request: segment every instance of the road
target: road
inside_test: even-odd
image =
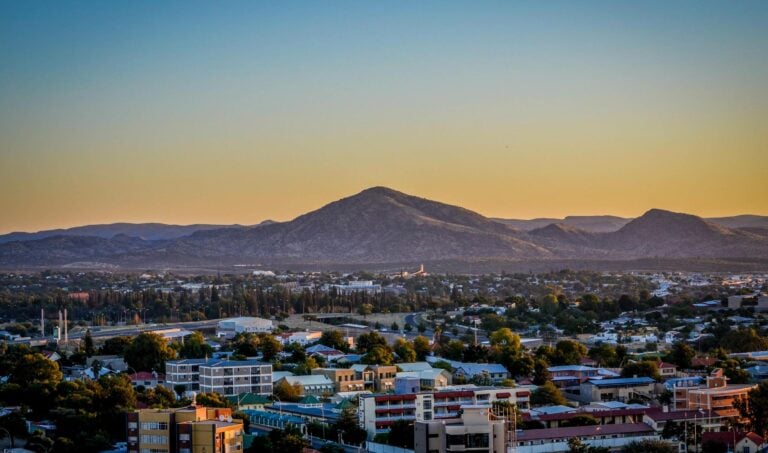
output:
[[[215,329],[220,319],[212,320],[183,322],[160,324],[153,323],[127,326],[111,327],[80,327],[70,330],[68,335],[70,339],[80,339],[84,337],[88,329],[91,329],[91,336],[94,338],[108,338],[120,336],[135,336],[142,332],[167,329],[201,330],[210,329]]]

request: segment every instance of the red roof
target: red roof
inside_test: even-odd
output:
[[[729,432],[704,432],[702,436],[702,442],[711,441],[724,444],[727,446],[733,448],[735,438],[736,445],[745,438],[748,438],[759,447],[764,443],[764,439],[760,436],[753,432]]]
[[[677,366],[673,364],[665,362],[659,362],[658,366],[660,369],[663,368],[677,368]]]

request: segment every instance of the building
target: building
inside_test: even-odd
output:
[[[561,388],[577,386],[590,378],[598,376],[598,369],[590,366],[578,365],[564,365],[560,366],[553,366],[548,368],[552,381],[557,387]]]
[[[128,453],[219,453],[239,451],[243,450],[243,424],[231,418],[231,408],[208,408],[200,406],[191,406],[183,408],[163,409],[146,409],[129,412],[126,418]]]
[[[300,395],[310,395],[321,396],[332,395],[335,391],[335,384],[326,376],[322,374],[312,374],[314,375],[285,376],[275,383],[275,387],[285,382],[292,386],[298,386],[300,390]]]
[[[365,384],[363,380],[354,369],[336,368],[316,368],[311,370],[312,375],[321,375],[325,376],[334,383],[336,393],[341,392],[360,391],[365,389]]]
[[[272,365],[255,360],[246,360],[238,361],[222,359],[185,359],[166,362],[166,386],[174,390],[181,386],[186,391],[217,392],[225,396],[231,396],[243,393],[252,393],[269,396],[272,392]]]
[[[511,388],[499,387],[480,387],[472,385],[448,387],[435,391],[412,393],[383,395],[379,394],[359,394],[358,417],[361,425],[368,433],[370,440],[378,433],[386,432],[396,420],[417,421],[429,421],[456,418],[460,416],[460,411],[464,406],[484,405],[489,406],[496,401],[506,401],[521,408],[529,408],[531,389],[524,387]]]
[[[232,338],[239,333],[268,333],[275,329],[272,320],[255,317],[239,317],[237,318],[230,318],[219,321],[217,329],[217,337]]]
[[[709,442],[717,443],[724,445],[727,451],[735,453],[755,453],[761,451],[765,445],[765,440],[760,436],[753,432],[706,432],[702,434],[702,444]]]
[[[356,378],[364,383],[364,389],[376,392],[388,392],[394,390],[395,379],[397,374],[397,366],[391,365],[376,365],[354,364],[350,369],[355,370]]]
[[[665,362],[658,362],[658,366],[661,378],[663,379],[667,379],[676,377],[677,373],[677,365]]]
[[[502,364],[488,363],[460,363],[454,366],[453,375],[454,382],[480,382],[485,385],[492,385],[499,384],[503,381],[511,377],[508,371]]]
[[[246,360],[238,361],[213,359],[199,366],[200,380],[200,392],[216,392],[224,396],[231,396],[243,393],[254,393],[260,395],[271,395],[273,390],[272,383],[272,365],[255,360]]]
[[[447,370],[436,368],[431,368],[427,370],[417,371],[408,371],[398,372],[396,375],[396,380],[402,378],[416,378],[419,382],[420,390],[430,390],[445,387],[451,385],[452,381],[452,376]]]
[[[616,451],[633,442],[647,440],[658,440],[659,436],[651,427],[643,423],[630,423],[628,424],[613,424],[526,430],[519,431],[514,439],[517,453],[538,453],[569,452],[570,448],[568,444],[569,440],[575,438],[580,440],[586,445],[592,447],[603,447],[608,448],[612,451]]]
[[[143,371],[128,375],[134,387],[142,386],[145,388],[153,388],[159,385],[163,385],[165,382],[165,375],[161,373],[153,372],[143,372]]]
[[[747,399],[749,391],[755,388],[758,384],[727,385],[727,379],[721,369],[715,369],[708,376],[704,385],[688,384],[681,382],[673,388],[673,406],[675,410],[695,410],[713,411],[719,415],[728,416],[738,416],[739,412],[734,405],[735,400],[740,398]]]
[[[295,343],[305,346],[308,344],[313,343],[319,341],[322,335],[322,331],[303,331],[299,332],[282,333],[275,337],[285,346],[290,344]]]
[[[723,429],[730,418],[719,415],[713,411],[693,410],[671,411],[661,408],[648,408],[643,418],[643,422],[654,428],[655,432],[662,433],[667,423],[672,422],[679,424],[686,423],[690,426],[697,425],[701,432],[716,431]]]
[[[458,417],[449,419],[425,421],[417,421],[414,426],[415,437],[414,442],[414,453],[434,453],[458,451],[471,451],[476,450],[491,453],[506,453],[506,434],[505,419],[501,417],[496,417],[491,411],[489,406],[482,405],[478,406],[466,405]]]
[[[647,377],[637,377],[634,378],[591,379],[581,384],[579,395],[569,395],[569,397],[585,403],[604,401],[616,401],[625,402],[636,399],[645,400],[649,400],[653,397],[655,381],[651,378]]]
[[[166,362],[166,386],[174,390],[178,388],[183,388],[183,391],[199,391],[199,369],[200,365],[206,363],[207,359],[181,359],[183,360],[169,361]]]

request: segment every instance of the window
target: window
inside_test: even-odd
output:
[[[179,440],[182,441],[189,441],[190,439],[190,435],[188,434],[179,434]]]
[[[466,434],[466,448],[489,448],[489,435],[485,433],[478,434]]]
[[[129,422],[128,424],[128,428],[131,429],[136,429],[138,427],[138,423],[136,422]]]
[[[168,437],[161,435],[141,435],[141,444],[168,444]]]
[[[144,430],[167,430],[168,426],[167,422],[161,422],[153,421],[151,422],[142,422],[141,425],[141,429]]]

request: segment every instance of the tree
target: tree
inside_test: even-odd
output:
[[[201,332],[195,332],[184,340],[183,344],[179,350],[179,358],[190,359],[209,357],[213,354],[213,349],[206,341]]]
[[[259,350],[263,356],[263,360],[267,361],[271,361],[275,359],[277,355],[282,349],[282,345],[273,335],[264,333],[259,335]]]
[[[93,356],[95,352],[94,343],[91,333],[90,329],[89,328],[86,332],[84,339],[84,348],[86,356],[89,357]]]
[[[580,414],[562,421],[559,426],[564,427],[590,426],[599,424],[595,417],[589,414]]]
[[[228,408],[232,406],[231,402],[220,394],[215,392],[206,393],[205,392],[196,394],[196,404],[200,406],[215,408]]]
[[[402,338],[398,338],[395,342],[394,347],[394,351],[400,358],[402,362],[409,363],[416,361],[416,352],[410,342]]]
[[[448,343],[443,349],[442,353],[445,358],[452,360],[462,360],[464,351],[465,345],[461,340],[453,339],[448,342]]]
[[[739,411],[742,417],[746,420],[749,427],[757,434],[764,437],[768,434],[768,381],[763,381],[755,388],[749,391],[747,398],[740,398],[735,401],[734,405]]]
[[[387,341],[382,335],[375,331],[373,332],[365,333],[358,336],[357,341],[357,348],[358,352],[365,353],[371,349],[376,346],[380,346],[384,347],[389,348]]]
[[[257,355],[259,351],[260,338],[256,334],[248,332],[236,334],[231,343],[233,349],[236,354],[246,357],[252,357]]]
[[[416,353],[416,360],[422,361],[430,354],[431,348],[429,341],[430,340],[423,336],[417,336],[413,341],[413,346]]]
[[[132,341],[131,337],[123,336],[119,337],[111,338],[105,341],[100,350],[100,353],[104,355],[114,355],[123,356],[125,351],[130,345]]]
[[[394,446],[412,450],[414,447],[414,427],[413,422],[400,419],[395,421],[390,428],[388,439],[388,444]]]
[[[582,358],[586,357],[587,351],[587,347],[578,342],[571,340],[561,340],[556,345],[553,360],[556,363],[562,365],[572,365],[579,364]]]
[[[753,328],[741,328],[737,330],[731,330],[722,337],[720,341],[720,346],[732,352],[740,352],[759,351],[768,349],[768,338],[762,336]]]
[[[601,366],[612,366],[617,364],[617,355],[615,347],[606,343],[605,343],[592,347],[589,351],[588,356],[597,362]]]
[[[287,380],[283,379],[278,382],[274,387],[274,394],[278,397],[280,401],[287,402],[294,402],[298,401],[301,397],[302,391],[301,386],[297,384],[291,385]]]
[[[687,369],[691,367],[691,363],[696,354],[694,349],[684,342],[678,342],[674,344],[666,358],[670,362],[676,364],[679,368]]]
[[[378,345],[370,349],[367,354],[362,357],[361,362],[365,364],[369,364],[390,365],[394,362],[394,358],[389,348]]]
[[[319,343],[332,348],[345,352],[349,351],[349,346],[344,337],[341,331],[337,330],[327,330],[322,333],[320,338]]]
[[[332,430],[343,439],[344,443],[351,444],[359,444],[366,440],[367,432],[359,426],[356,410],[352,408],[347,408],[342,411],[337,420],[332,426]]]
[[[26,438],[28,433],[25,419],[19,412],[11,412],[10,414],[0,417],[0,427],[4,428],[10,436],[10,441],[12,449],[15,445],[15,438]],[[0,436],[5,437],[6,432],[0,429]]]
[[[492,346],[500,346],[513,353],[519,352],[520,348],[520,336],[513,332],[508,328],[504,327],[495,331],[490,335],[489,339]]]
[[[649,377],[659,381],[660,375],[658,364],[652,361],[641,361],[639,362],[632,362],[625,365],[621,372],[621,377]]]
[[[159,335],[148,332],[140,333],[125,351],[124,359],[128,365],[138,371],[155,371],[162,372],[165,368],[165,362],[176,357],[175,351],[169,347],[165,339]]]
[[[532,393],[530,400],[533,405],[566,405],[567,401],[563,396],[559,389],[551,382],[547,382],[539,387]]]
[[[677,453],[677,448],[672,445],[668,442],[661,440],[644,440],[642,441],[634,441],[622,448],[621,453]]]
[[[549,364],[548,366],[547,362],[541,359],[535,359],[534,368],[534,374],[532,382],[536,385],[543,385],[546,383],[551,381],[551,375],[548,370]]]
[[[37,353],[22,355],[9,377],[8,382],[20,385],[24,388],[36,384],[51,388],[55,387],[62,379],[62,374],[59,369],[58,364],[48,359],[41,354]]]

